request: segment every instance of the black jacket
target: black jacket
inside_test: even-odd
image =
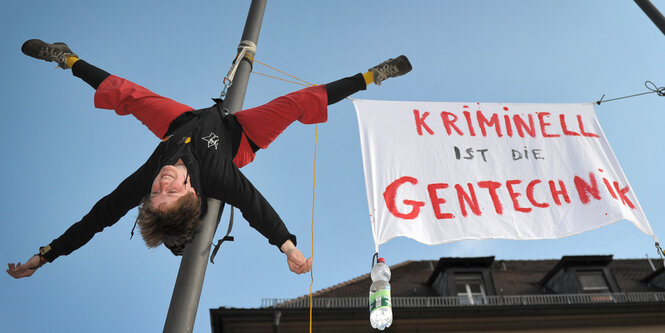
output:
[[[139,205],[143,197],[149,194],[154,179],[163,166],[176,163],[180,158],[186,164],[193,187],[199,195],[217,199],[240,209],[245,219],[274,245],[280,246],[289,239],[296,243],[296,238],[288,230],[278,215],[262,195],[240,171],[233,162],[240,140],[242,129],[233,115],[223,116],[216,106],[207,109],[185,112],[172,122],[165,137],[145,163],[136,171],[122,182],[115,190],[98,201],[87,215],[50,244],[51,249],[44,256],[50,262],[62,255],[67,255],[84,245],[98,232],[114,224],[130,210]]]

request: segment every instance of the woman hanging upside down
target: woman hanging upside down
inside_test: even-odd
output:
[[[163,244],[176,255],[182,255],[185,246],[199,228],[200,220],[206,209],[204,198],[214,198],[239,208],[247,222],[286,255],[290,270],[299,274],[311,271],[312,259],[307,259],[296,247],[296,237],[290,233],[276,212],[261,194],[238,169],[253,161],[257,151],[266,147],[295,120],[308,124],[327,122],[327,105],[333,104],[373,83],[380,85],[383,80],[408,73],[412,67],[405,56],[390,59],[364,73],[344,78],[325,85],[306,88],[275,99],[264,105],[226,115],[219,105],[198,110],[156,94],[136,84],[108,73],[82,60],[63,43],[49,44],[33,38],[22,45],[22,52],[34,58],[57,63],[60,68],[72,70],[73,75],[79,77],[95,89],[94,101],[97,108],[114,110],[119,115],[133,115],[151,130],[161,141],[148,160],[109,194],[98,201],[87,215],[23,264],[10,263],[7,272],[15,278],[30,277],[38,268],[62,255],[68,255],[85,244],[98,232],[114,224],[130,210],[138,205],[139,212],[136,222],[147,246],[153,248]]]

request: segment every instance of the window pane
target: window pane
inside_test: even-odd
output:
[[[481,281],[469,281],[469,283],[468,283],[472,294],[480,294],[482,293],[481,288]]]
[[[578,273],[578,277],[583,290],[593,292],[609,292],[609,287],[605,278],[602,271],[583,271]]]
[[[457,283],[456,281],[456,292],[458,296],[460,296],[467,295],[466,284],[466,283],[458,281]]]
[[[456,274],[455,276],[456,292],[457,296],[468,296],[471,304],[474,303],[471,297],[478,296],[482,297],[485,296],[484,282],[481,274],[475,273],[471,274]]]

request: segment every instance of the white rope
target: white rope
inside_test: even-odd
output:
[[[220,95],[220,98],[223,98],[226,94],[227,90],[231,87],[238,67],[240,62],[243,58],[247,58],[252,64],[256,53],[257,47],[255,43],[251,41],[247,40],[240,41],[239,47],[239,51],[228,72],[223,81],[224,86],[223,90]]]

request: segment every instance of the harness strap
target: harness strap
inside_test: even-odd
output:
[[[225,241],[234,241],[234,237],[229,235],[231,231],[233,226],[234,212],[234,207],[230,205],[231,209],[231,210],[229,222],[227,232],[225,236],[217,241],[217,244],[214,245],[214,248],[210,258],[210,262],[214,264],[214,259],[221,246],[221,244]]]

